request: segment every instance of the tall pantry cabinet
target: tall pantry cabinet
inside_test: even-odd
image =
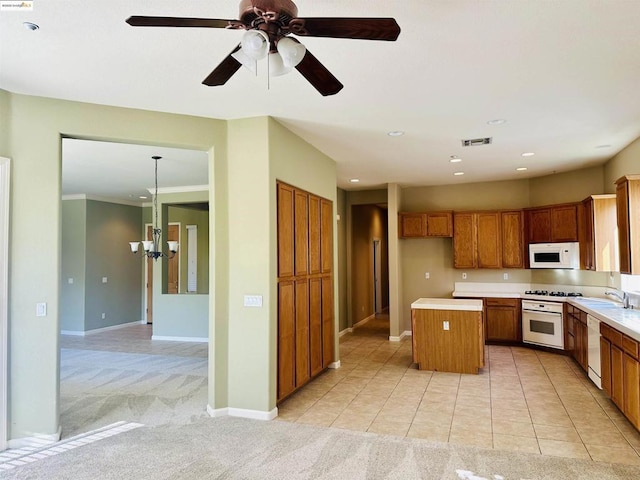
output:
[[[278,381],[277,401],[282,400],[326,369],[333,360],[334,327],[333,276],[333,206],[331,201],[278,181],[277,185],[278,283]]]

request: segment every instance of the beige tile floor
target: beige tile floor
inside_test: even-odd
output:
[[[279,420],[424,439],[503,450],[513,450],[545,455],[590,459],[597,461],[640,465],[640,435],[605,395],[593,385],[575,362],[567,356],[518,347],[489,346],[486,350],[486,366],[476,375],[420,371],[411,363],[411,340],[406,339],[399,343],[388,341],[388,318],[380,317],[340,339],[341,368],[326,372],[279,405]]]

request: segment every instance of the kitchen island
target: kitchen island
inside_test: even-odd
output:
[[[477,374],[484,364],[483,300],[464,299],[420,298],[411,304],[412,320],[413,361],[418,364],[418,369],[423,370]]]

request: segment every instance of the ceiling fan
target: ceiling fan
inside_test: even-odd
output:
[[[394,18],[298,18],[298,7],[290,0],[240,0],[239,20],[174,17],[140,16],[131,16],[125,21],[132,26],[155,27],[188,27],[241,29],[246,31],[244,38],[232,51],[205,79],[202,83],[209,86],[217,86],[225,84],[236,72],[243,65],[255,71],[255,63],[259,58],[269,57],[269,69],[272,76],[284,74],[295,67],[323,96],[334,95],[344,87],[337,78],[298,41],[289,35],[301,36],[343,38],[373,40],[395,41],[400,33],[400,28]]]

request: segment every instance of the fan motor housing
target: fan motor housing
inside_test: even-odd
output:
[[[297,6],[290,0],[241,0],[239,16],[240,20],[245,23],[251,23],[256,16],[261,17],[266,22],[278,22],[282,16],[291,19],[297,17],[298,13]]]

